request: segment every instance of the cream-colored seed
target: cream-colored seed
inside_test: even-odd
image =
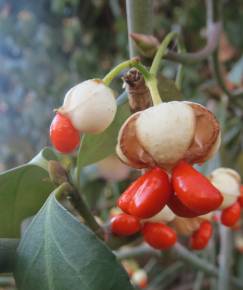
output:
[[[209,178],[213,185],[220,191],[223,196],[224,199],[222,204],[220,208],[222,209],[226,208],[231,205],[236,201],[240,194],[240,187],[241,179],[238,173],[235,171],[231,169],[227,168],[219,168],[215,170],[210,174]]]
[[[181,159],[182,159],[186,151],[190,145],[194,136],[195,122],[194,112],[190,106],[181,102],[171,102],[167,103],[164,103],[150,108],[142,112],[139,116],[136,123],[136,129],[137,137],[141,144],[157,163],[163,167],[167,167],[172,166]]]
[[[170,210],[170,208],[166,205],[159,213],[148,219],[144,219],[143,222],[157,222],[168,223],[172,221],[176,217],[174,213]]]
[[[75,86],[67,92],[66,97],[65,95],[63,106],[59,110],[59,112],[69,117],[74,127],[78,130],[82,132],[95,133],[99,133],[103,131],[110,125],[113,120],[116,113],[117,106],[115,100],[113,91],[108,87],[100,80],[87,80]]]

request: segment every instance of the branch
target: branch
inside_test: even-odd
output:
[[[229,229],[222,225],[220,225],[219,228],[220,243],[219,264],[219,274],[217,286],[217,289],[222,290],[226,290],[230,289],[230,285],[229,281],[230,277],[230,273],[232,254],[232,237],[231,233]]]
[[[188,65],[197,63],[203,60],[208,58],[216,49],[218,45],[219,41],[220,33],[221,33],[222,25],[221,21],[217,21],[219,22],[214,22],[207,26],[207,42],[204,48],[194,53],[187,53],[179,54],[175,52],[170,51],[164,56],[164,60],[165,59]]]
[[[214,75],[215,78],[219,86],[226,95],[227,96],[231,98],[234,97],[241,97],[243,96],[243,92],[235,93],[231,93],[228,89],[226,85],[223,77],[220,70],[219,55],[218,44],[213,52],[211,58],[211,64]],[[216,21],[221,22],[222,8],[222,1],[220,0],[206,0],[207,14],[207,21],[208,25],[210,25]],[[220,32],[219,35],[220,37]]]
[[[210,276],[219,277],[219,272],[218,268],[211,264],[207,261],[203,259],[202,259],[190,251],[180,244],[178,243],[171,249],[172,253],[176,254],[179,258],[186,262],[190,264],[199,270],[203,271],[205,273]],[[143,245],[133,248],[116,251],[115,253],[118,259],[122,259],[131,258],[137,257],[145,255],[151,255],[160,258],[163,253],[150,247],[146,245]],[[242,290],[243,286],[243,282],[238,279],[234,277],[230,277],[230,282],[236,287]]]
[[[128,35],[129,35],[134,32],[136,33],[151,34],[153,33],[153,27],[152,22],[153,16],[152,7],[153,1],[149,0],[126,0],[126,11],[127,15],[128,31]],[[139,55],[137,48],[135,44],[131,38],[129,36],[129,54],[130,58]]]

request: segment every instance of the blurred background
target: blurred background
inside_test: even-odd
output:
[[[75,84],[89,78],[101,77],[116,64],[123,60],[128,58],[128,42],[125,4],[125,0],[41,0],[37,1],[23,0],[0,0],[0,149],[0,172],[30,160],[43,146],[49,145],[48,129],[53,115],[53,109],[59,107],[66,91]],[[158,39],[162,39],[166,33],[175,28],[181,32],[188,51],[197,51],[205,44],[205,8],[204,1],[184,0],[154,0],[154,32]],[[220,46],[220,58],[221,72],[229,90],[241,91],[243,87],[243,35],[242,31],[243,23],[243,1],[239,0],[232,1],[228,0],[224,4],[224,31],[221,37]],[[224,160],[224,166],[231,166],[237,169],[242,173],[243,168],[242,101],[242,96],[227,101],[222,116],[226,121],[223,152]],[[223,97],[223,93],[212,77],[212,71],[208,61],[203,61],[196,65],[186,66],[183,85],[183,94],[185,99],[196,99],[203,103],[212,104],[215,108]],[[163,74],[170,78],[174,78],[176,66],[169,62],[163,68]],[[121,92],[121,81],[117,89]]]
[[[49,126],[54,115],[53,109],[61,106],[65,92],[74,85],[88,78],[101,78],[115,65],[129,57],[125,0],[0,0],[0,172],[27,162],[45,146],[49,146]],[[243,176],[243,32],[243,0],[222,0],[224,4],[223,17],[223,32],[220,39],[219,54],[220,73],[227,88],[234,96],[226,96],[214,78],[210,59],[185,67],[182,92],[183,98],[197,101],[206,105],[215,112],[223,125],[223,145],[221,149],[222,163],[224,167],[233,167]],[[169,32],[176,29],[182,35],[187,51],[196,52],[205,45],[206,23],[205,1],[186,0],[153,0],[154,19],[154,35],[160,40]],[[83,187],[90,207],[106,220],[114,203],[119,194],[129,183],[135,173],[123,166],[118,171],[118,176],[111,175],[121,164],[112,156],[107,162],[98,164],[102,179],[92,176],[92,166],[83,173]],[[178,260],[175,268],[169,268],[171,272],[178,270],[183,272],[183,288],[178,288],[175,282],[172,289],[188,290],[193,274]],[[177,69],[177,64],[165,60],[160,72],[169,79],[174,79]],[[12,277],[1,277],[0,284],[4,285],[6,279],[6,289],[14,289]],[[122,81],[118,80],[114,87],[118,94],[122,91]],[[165,255],[164,270],[168,267],[169,261],[175,261]],[[235,255],[243,252],[243,237]],[[243,261],[241,257],[238,269],[242,277]],[[169,276],[170,272],[165,272],[164,276]],[[150,60],[146,58],[145,63],[149,64]]]

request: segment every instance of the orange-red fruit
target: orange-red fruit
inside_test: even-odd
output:
[[[168,176],[166,172],[159,168],[154,168],[138,178],[137,180],[133,182],[121,196],[118,200],[117,205],[125,212],[137,217],[142,218],[149,218],[153,216],[159,212],[164,207],[168,200],[172,192],[171,187]]]
[[[200,215],[191,210],[187,207],[180,201],[176,195],[177,194],[172,194],[167,204],[169,207],[177,216],[182,217],[189,218],[193,218],[198,216]]]
[[[79,131],[75,129],[68,118],[63,115],[59,113],[57,113],[52,122],[50,128],[50,138],[52,143],[56,150],[57,150],[62,153],[69,153],[76,149],[80,142],[80,135]]]
[[[140,227],[141,228],[139,219],[133,216],[131,216],[127,214],[122,213],[113,217],[111,220],[111,229],[112,233],[118,235],[123,236],[127,236],[132,235],[140,231]]]
[[[173,246],[176,242],[177,238],[176,233],[173,229],[166,225],[161,223],[152,223],[146,222],[148,223],[145,223],[143,228],[142,231],[144,238],[145,241],[151,246],[157,249],[161,249],[161,250],[169,248]]]
[[[221,218],[221,223],[226,226],[231,227],[233,227],[237,222],[240,218],[240,214],[241,208],[239,202],[235,202],[234,204],[226,208],[222,211]]]
[[[238,201],[242,209],[243,207],[243,185],[241,185],[240,188],[240,196],[238,197]]]
[[[121,196],[118,200],[118,205],[123,211],[140,218],[149,218],[160,212],[165,205],[169,198],[172,192],[170,182],[167,173],[158,167],[157,167],[150,170],[133,182]]]
[[[205,248],[208,244],[213,232],[213,228],[210,222],[206,221],[205,221],[203,222],[202,222],[199,229],[193,233],[193,234],[190,240],[191,248],[197,250],[201,250]]]
[[[217,209],[223,201],[223,198],[221,194],[210,182],[210,181],[185,161],[180,161],[173,171],[172,178],[172,182],[175,193],[181,203],[192,211],[200,215],[205,214]]]

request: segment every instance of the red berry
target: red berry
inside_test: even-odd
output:
[[[190,240],[191,248],[197,250],[201,250],[205,248],[208,244],[213,232],[213,228],[210,222],[206,221],[205,221],[203,222],[202,222],[199,229],[193,233],[193,234]]]
[[[196,213],[191,210],[182,203],[175,194],[172,194],[167,204],[174,213],[178,216],[182,217],[191,218],[199,216],[200,215]]]
[[[131,216],[127,214],[121,214],[114,216],[111,220],[111,229],[112,233],[118,235],[123,236],[127,236],[132,235],[140,231],[141,225],[140,227],[140,222],[138,218]]]
[[[142,231],[144,238],[145,241],[151,246],[157,249],[166,249],[171,247],[175,244],[177,239],[176,232],[171,228],[164,224],[160,223],[152,223],[146,222],[148,223],[145,223],[143,228]]]
[[[240,218],[240,214],[241,208],[239,202],[235,202],[234,204],[226,208],[222,211],[221,218],[221,223],[226,226],[231,227],[233,227],[237,222]]]
[[[118,200],[118,206],[125,212],[137,217],[142,218],[149,218],[153,216],[159,212],[164,207],[170,196],[172,192],[171,187],[168,176],[166,172],[159,168],[154,168],[149,171],[140,177],[129,186],[128,188],[121,196]]]
[[[220,192],[211,184],[209,180],[191,166],[191,165],[184,161],[182,161],[174,168],[172,176],[172,182],[175,193],[180,201],[188,208],[197,214],[202,215],[210,212],[217,209],[223,201],[223,198]]]
[[[238,199],[239,205],[240,203],[241,208],[243,208],[243,185],[241,185],[240,188],[240,195]]]
[[[59,113],[57,113],[52,122],[50,128],[50,138],[53,145],[56,149],[62,153],[69,153],[76,149],[80,142],[80,136],[79,131],[74,128],[71,122],[68,118],[63,115]]]

